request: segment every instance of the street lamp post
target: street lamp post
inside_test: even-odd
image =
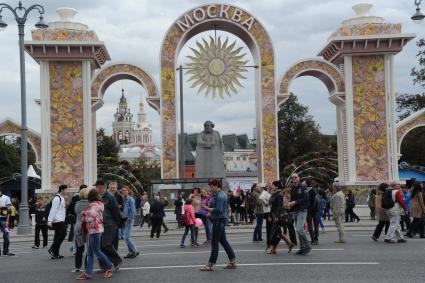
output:
[[[10,10],[14,16],[18,26],[19,43],[20,65],[21,98],[21,142],[20,146],[21,152],[21,190],[20,213],[20,220],[18,228],[18,234],[31,234],[31,229],[29,221],[28,195],[27,170],[28,166],[27,157],[27,135],[26,106],[26,89],[25,66],[24,43],[24,29],[28,14],[33,10],[37,10],[39,13],[39,21],[34,25],[38,28],[47,28],[48,26],[43,19],[44,10],[43,6],[36,4],[26,8],[22,6],[22,2],[20,0],[18,7],[14,8],[9,5],[4,3],[0,3],[0,31],[7,27],[7,24],[2,20],[2,16],[1,14],[3,10]]]

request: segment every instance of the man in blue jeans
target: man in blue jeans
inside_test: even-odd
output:
[[[254,213],[256,217],[256,225],[254,230],[253,241],[254,242],[261,242],[263,241],[262,236],[263,214],[263,204],[261,200],[259,199],[260,193],[260,185],[256,183],[252,187],[252,196],[254,209]]]
[[[208,211],[211,213],[212,225],[212,232],[211,253],[210,258],[208,262],[205,266],[201,268],[201,271],[212,271],[213,267],[216,263],[218,257],[219,247],[219,243],[223,246],[229,259],[229,263],[223,268],[228,269],[235,269],[237,266],[234,252],[227,240],[225,232],[225,227],[227,220],[227,196],[220,188],[221,185],[219,181],[214,179],[209,182],[209,185],[211,189],[213,196],[209,203],[209,207],[205,206],[202,207],[203,209]]]
[[[297,255],[307,255],[311,251],[311,247],[309,241],[308,241],[306,232],[304,230],[304,224],[306,220],[308,206],[309,204],[309,197],[305,186],[300,183],[300,177],[295,173],[291,175],[291,180],[292,184],[291,189],[291,200],[288,205],[289,205],[293,214],[295,220],[297,233],[299,238],[300,245],[300,249],[297,253]]]
[[[9,252],[9,235],[8,224],[11,206],[11,201],[9,197],[5,195],[2,194],[2,190],[0,186],[0,231],[2,232],[3,236],[3,255],[14,256],[14,254]],[[0,256],[2,254],[0,249]]]

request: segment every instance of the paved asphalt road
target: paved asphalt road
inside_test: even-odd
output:
[[[225,270],[221,267],[226,263],[227,259],[222,248],[218,261],[218,265],[213,272],[200,272],[199,268],[208,261],[209,248],[205,246],[197,248],[178,248],[180,236],[177,231],[163,235],[160,240],[150,240],[145,232],[134,238],[141,254],[137,259],[125,259],[122,267],[108,282],[275,282],[424,282],[423,260],[425,243],[423,239],[413,239],[404,244],[387,244],[382,241],[376,243],[371,240],[371,227],[360,230],[348,231],[346,244],[335,244],[336,232],[330,231],[320,235],[320,245],[316,245],[309,256],[300,256],[288,254],[282,242],[277,255],[265,255],[265,243],[252,243],[252,233],[247,229],[230,229],[229,240],[235,251],[239,265],[237,270]],[[68,249],[69,243],[65,241],[61,251],[65,258],[61,260],[51,260],[46,249],[32,250],[30,241],[15,241],[11,246],[12,251],[16,253],[15,257],[0,257],[0,282],[75,282],[76,274],[71,272],[74,266],[74,258]],[[126,254],[125,244],[120,241],[120,254]],[[93,281],[102,281],[100,274],[95,274]]]

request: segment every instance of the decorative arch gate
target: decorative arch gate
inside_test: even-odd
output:
[[[202,32],[216,29],[226,31],[240,38],[249,47],[257,67],[256,72],[256,82],[255,86],[256,94],[257,140],[257,152],[259,164],[259,181],[272,181],[279,177],[277,147],[276,139],[277,135],[275,81],[275,73],[274,52],[271,40],[264,27],[254,16],[242,9],[234,6],[222,4],[215,4],[211,5],[203,5],[190,10],[183,14],[168,30],[163,41],[161,51],[161,116],[162,138],[162,178],[178,178],[178,166],[179,158],[177,150],[178,146],[176,116],[176,105],[175,74],[177,58],[181,49],[190,38]]]
[[[178,169],[175,76],[176,60],[182,47],[191,37],[204,31],[216,29],[231,33],[243,40],[250,49],[256,65],[256,81],[257,149],[259,165],[259,181],[270,181],[278,178],[277,124],[276,117],[277,102],[282,103],[288,95],[288,88],[292,79],[304,75],[311,75],[322,80],[328,88],[331,101],[337,105],[338,141],[340,180],[342,185],[374,185],[383,181],[398,180],[397,153],[397,129],[395,120],[394,93],[394,57],[415,35],[402,33],[401,24],[385,23],[383,18],[368,15],[371,5],[361,4],[353,6],[358,16],[347,20],[334,32],[318,55],[326,60],[306,60],[296,64],[281,78],[279,95],[275,94],[275,62],[272,42],[264,27],[253,15],[238,7],[224,4],[210,4],[197,7],[183,14],[167,31],[161,49],[161,95],[151,77],[141,69],[131,64],[115,64],[100,70],[94,79],[93,74],[110,58],[105,45],[88,26],[74,21],[75,10],[64,8],[59,9],[61,19],[50,23],[47,29],[32,30],[32,41],[25,42],[26,50],[40,65],[41,143],[43,190],[55,190],[59,184],[64,183],[75,189],[82,183],[91,184],[96,177],[96,110],[101,106],[104,90],[114,81],[125,78],[138,82],[148,90],[148,103],[161,112],[162,150],[162,178],[178,178]]]

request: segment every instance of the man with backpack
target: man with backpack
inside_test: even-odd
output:
[[[48,216],[48,228],[54,230],[54,237],[52,245],[48,251],[51,256],[51,259],[60,259],[64,257],[59,254],[61,245],[64,240],[66,236],[67,229],[65,224],[66,210],[66,203],[65,198],[67,191],[67,185],[60,185],[58,190],[58,194],[56,194],[46,208],[46,213]]]
[[[403,199],[403,194],[401,190],[400,184],[394,182],[388,190],[383,193],[382,200],[382,208],[385,209],[385,213],[389,216],[390,220],[390,226],[384,240],[387,243],[405,243],[406,241],[403,236],[401,232],[400,221],[400,217],[402,213],[407,214],[407,208]]]

